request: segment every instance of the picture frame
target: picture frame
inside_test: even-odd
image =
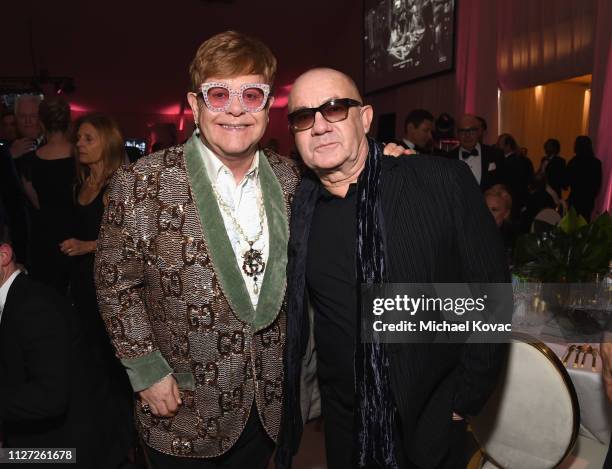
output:
[[[363,53],[364,92],[368,94],[454,70],[455,50],[456,16],[457,0],[365,0],[363,12]]]

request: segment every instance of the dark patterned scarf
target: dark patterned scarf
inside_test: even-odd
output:
[[[287,321],[287,336],[285,352],[285,395],[283,401],[282,428],[276,453],[277,469],[290,469],[293,456],[298,450],[303,428],[299,399],[301,364],[308,340],[309,320],[304,296],[307,249],[310,227],[321,188],[321,184],[314,174],[308,172],[303,178],[293,201],[289,245],[287,285],[288,308]],[[397,469],[394,451],[393,427],[394,409],[388,376],[384,372],[388,367],[388,359],[382,344],[362,344],[357,330],[355,357],[356,388],[359,405],[357,413],[358,443],[357,447],[359,467]],[[383,219],[379,199],[379,188],[382,152],[376,143],[370,139],[368,161],[358,181],[358,221],[356,263],[357,280],[361,283],[381,283],[384,279]]]
[[[394,407],[388,374],[389,362],[384,344],[376,343],[362,343],[360,331],[358,331],[356,343],[355,364],[356,391],[358,400],[357,419],[358,436],[357,445],[358,467],[363,468],[381,467],[387,469],[394,469],[398,467],[395,456],[393,431],[394,425]],[[384,224],[380,199],[380,186],[382,159],[382,150],[373,140],[369,139],[369,152],[365,167],[358,180],[356,268],[357,280],[360,285],[382,283],[385,279]],[[359,307],[357,324],[361,325],[360,309]]]

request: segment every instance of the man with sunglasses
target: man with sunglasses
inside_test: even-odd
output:
[[[96,260],[96,279],[100,308],[116,352],[124,365],[137,396],[136,422],[152,468],[266,468],[279,435],[281,408],[283,397],[283,360],[286,322],[285,277],[287,254],[289,203],[299,179],[294,162],[275,154],[257,149],[268,122],[276,60],[268,48],[258,40],[230,31],[214,36],[200,46],[190,67],[191,89],[187,96],[198,129],[186,143],[144,157],[133,165],[118,171],[107,193],[108,201],[99,238]]]
[[[300,392],[300,384],[313,381],[302,373],[301,363],[309,363],[314,347],[324,423],[328,467],[338,469],[361,467],[401,468],[426,467],[458,468],[466,466],[466,416],[477,414],[493,389],[506,348],[498,345],[424,344],[364,344],[358,338],[358,296],[361,283],[505,282],[509,280],[501,240],[474,179],[465,165],[433,156],[384,157],[381,146],[367,136],[373,116],[373,107],[364,104],[352,79],[333,69],[314,69],[298,77],[289,96],[289,124],[301,157],[308,168],[294,197],[290,230],[288,277],[289,308],[287,329],[286,394],[283,436],[293,449],[299,446],[302,423],[300,401],[309,399],[307,387]],[[307,337],[312,326],[315,347]]]

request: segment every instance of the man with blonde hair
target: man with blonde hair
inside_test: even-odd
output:
[[[127,371],[137,397],[136,424],[143,439],[152,468],[266,468],[280,432],[286,316],[285,285],[290,202],[299,178],[293,162],[272,152],[257,149],[265,131],[273,98],[271,94],[277,61],[264,43],[231,30],[210,38],[200,46],[190,67],[191,88],[187,96],[198,128],[187,142],[144,157],[133,165],[118,171],[110,187],[96,255],[96,281],[101,312],[116,351]]]
[[[484,192],[485,201],[498,227],[501,227],[504,222],[510,219],[512,207],[512,197],[502,184],[496,184]]]

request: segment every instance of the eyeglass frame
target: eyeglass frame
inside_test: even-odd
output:
[[[196,95],[202,97],[208,109],[212,112],[227,112],[231,104],[233,97],[237,96],[244,112],[253,113],[262,111],[267,106],[270,92],[270,85],[263,83],[247,83],[240,85],[239,90],[235,90],[229,87],[227,83],[217,82],[210,82],[201,84],[200,91]],[[264,98],[261,105],[253,109],[247,109],[243,101],[243,92],[250,88],[257,88],[264,92]],[[225,89],[229,92],[229,99],[224,107],[215,107],[210,102],[207,94],[210,89],[217,87]]]
[[[330,100],[329,100],[315,108],[300,108],[288,114],[288,119],[289,127],[292,132],[300,132],[308,130],[314,126],[316,119],[316,114],[321,113],[322,117],[329,123],[334,123],[341,122],[347,119],[351,107],[362,107],[363,103],[350,98],[335,98]],[[347,107],[346,117],[335,121],[329,121],[322,112],[322,108],[337,101],[344,103]],[[305,111],[314,111],[312,124],[308,127],[303,129],[298,129],[294,128],[291,122],[292,116],[294,116],[298,113],[304,112]]]
[[[462,134],[469,134],[474,135],[478,133],[481,129],[478,127],[470,127],[466,128],[457,128],[457,134],[461,133]]]

